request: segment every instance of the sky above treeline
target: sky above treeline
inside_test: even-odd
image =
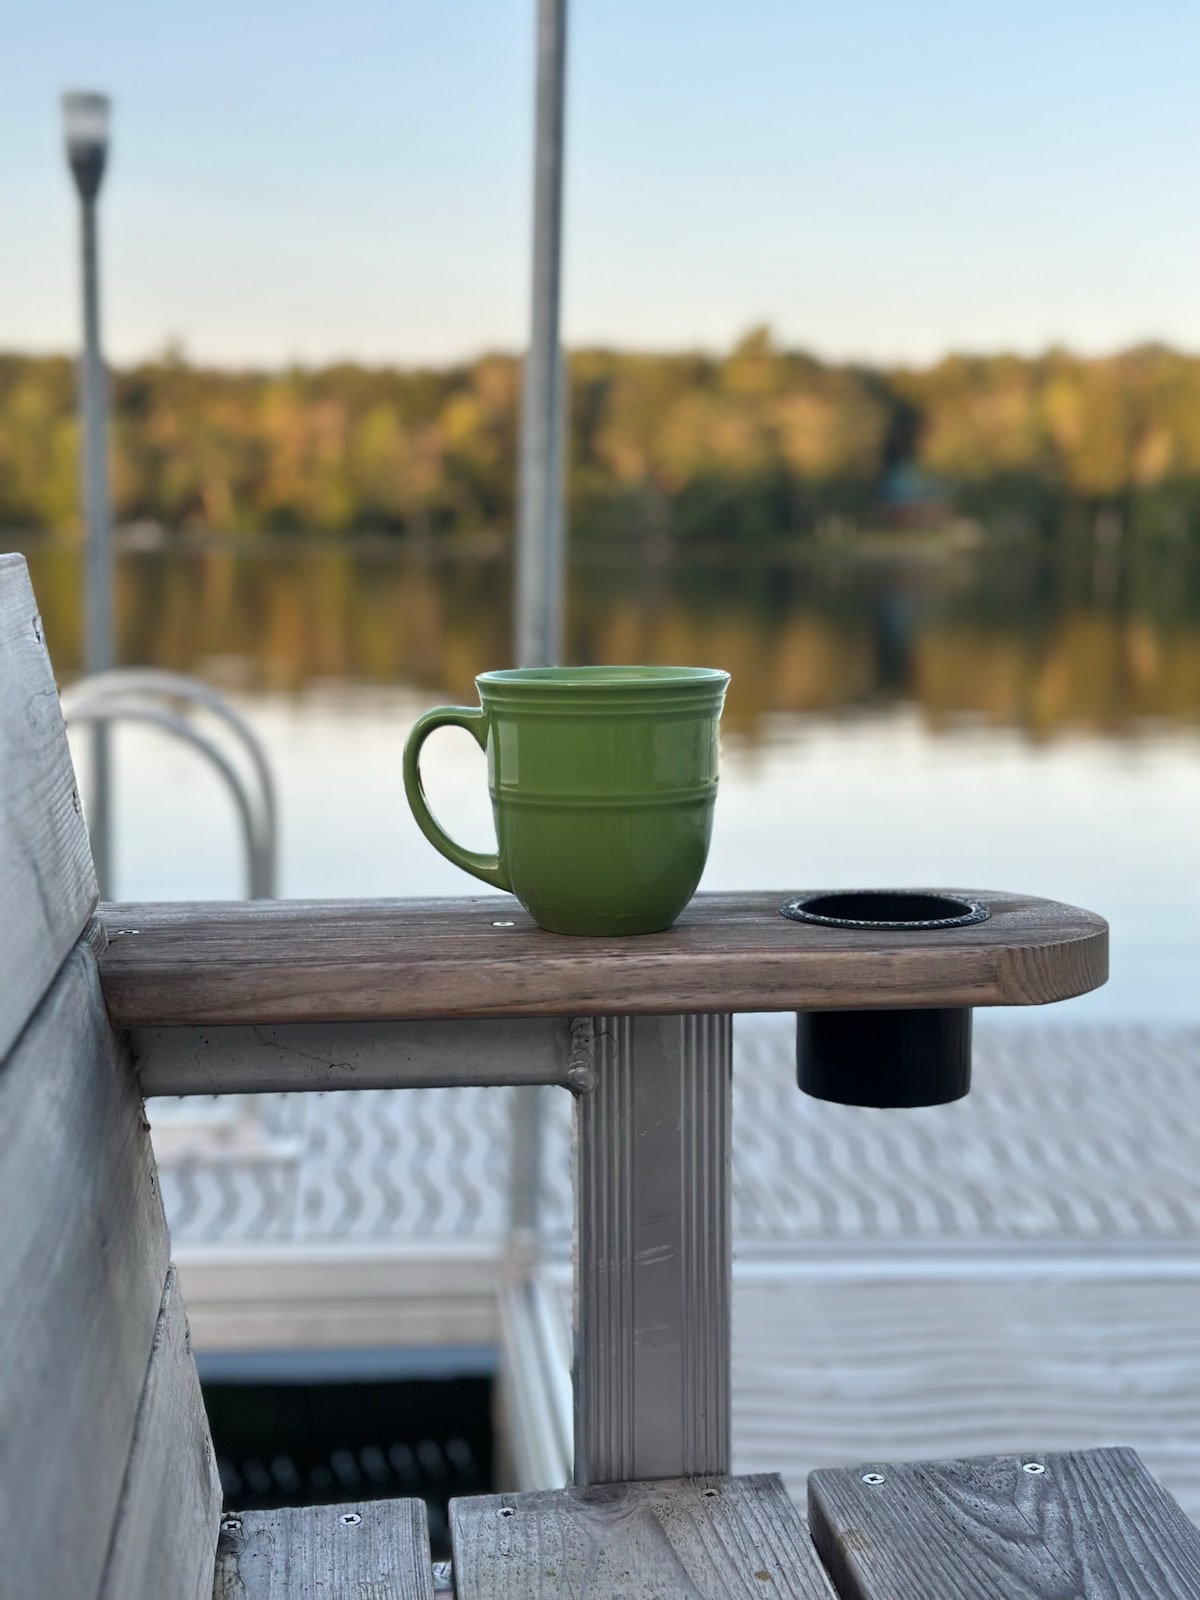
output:
[[[751,324],[769,323],[781,341],[836,359],[925,362],[949,350],[1037,350],[1055,342],[1092,353],[1153,339],[1200,349],[1199,8],[1192,0],[839,0],[571,0],[564,329],[569,344],[658,349],[727,346]],[[176,345],[202,363],[275,365],[294,361],[435,362],[523,344],[528,322],[534,0],[9,0],[0,104],[0,350],[70,350],[78,337],[74,202],[62,157],[57,98],[62,88],[101,88],[115,97],[113,153],[104,195],[105,324],[109,357],[127,363]]]

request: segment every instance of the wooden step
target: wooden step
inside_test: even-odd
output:
[[[456,1600],[726,1600],[833,1600],[834,1594],[814,1553],[805,1526],[776,1475],[640,1482],[453,1500],[450,1509]]]
[[[214,1600],[434,1600],[433,1577],[425,1503],[418,1499],[404,1499],[227,1514],[222,1518],[214,1585]]]
[[[809,1478],[809,1516],[813,1539],[844,1600],[1089,1600],[1195,1600],[1200,1594],[1200,1533],[1130,1449],[1099,1449],[1081,1452],[1016,1455],[902,1464],[869,1463],[855,1468],[815,1471]]]

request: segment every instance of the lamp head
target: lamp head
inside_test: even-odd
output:
[[[68,158],[80,197],[86,200],[94,199],[99,190],[107,154],[111,103],[107,96],[90,92],[69,92],[62,96],[63,123]]]

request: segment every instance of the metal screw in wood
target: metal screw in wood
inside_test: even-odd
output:
[[[873,1472],[869,1472],[862,1475],[862,1482],[873,1487],[882,1484],[886,1481],[884,1474]]]
[[[362,1521],[361,1515],[357,1513],[344,1513],[339,1518],[340,1523],[346,1526],[354,1526],[359,1525]]]
[[[240,1518],[229,1517],[222,1520],[220,1524],[221,1531],[226,1532],[234,1532],[241,1531],[242,1525]]]
[[[1044,1465],[1038,1462],[1031,1461],[1023,1464],[1023,1470],[1027,1473],[1033,1475],[1037,1475],[1045,1473],[1046,1469]]]

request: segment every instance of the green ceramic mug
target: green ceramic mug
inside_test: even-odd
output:
[[[524,668],[484,673],[475,679],[481,708],[437,708],[417,719],[404,750],[404,781],[409,804],[424,835],[449,860],[490,885],[514,893],[540,926],[552,932],[600,936],[646,934],[668,928],[695,892],[707,858],[718,779],[718,729],[728,675],[715,669],[667,667]],[[466,728],[486,752],[498,847],[496,855],[468,851],[446,836],[429,811],[419,772],[420,749],[431,732],[445,724]]]

